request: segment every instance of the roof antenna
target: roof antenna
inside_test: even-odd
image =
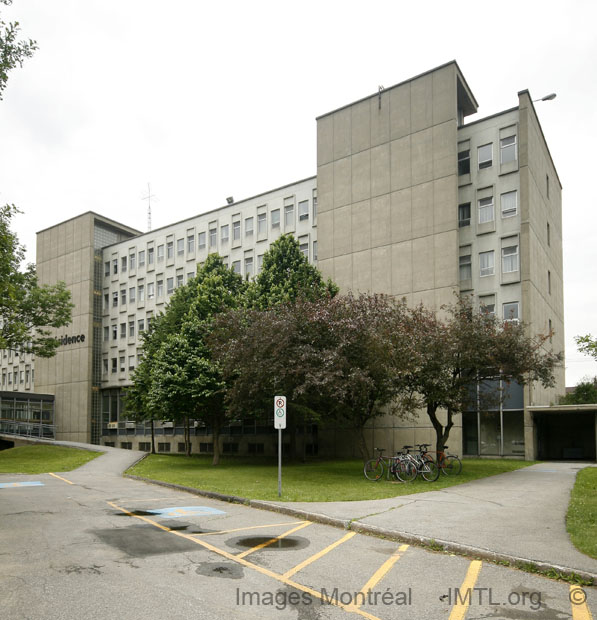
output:
[[[149,201],[148,202],[147,219],[147,231],[150,232],[152,228],[151,204],[151,198],[156,196],[151,194],[149,181],[148,184],[148,191],[147,196],[141,197],[143,198],[140,199]]]
[[[381,96],[383,91],[385,90],[383,85],[379,85],[378,90],[378,109],[381,109]]]

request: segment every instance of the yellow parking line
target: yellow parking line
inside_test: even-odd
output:
[[[361,590],[355,597],[355,601],[361,601],[348,606],[357,610],[366,599],[368,592],[372,590],[375,586],[386,574],[408,548],[409,544],[404,544],[399,546],[393,554],[382,565],[372,576]]]
[[[380,620],[378,617],[361,610],[353,606],[345,605],[338,601],[332,597],[326,597],[320,592],[286,578],[282,575],[238,557],[224,550],[218,548],[203,540],[198,539],[179,531],[173,530],[160,524],[153,520],[141,515],[136,515],[112,502],[106,502],[113,507],[130,516],[141,520],[169,533],[191,541],[210,551],[262,574],[291,587],[306,593],[311,596],[320,600],[338,607],[348,612],[352,612],[370,620]]]
[[[190,534],[193,536],[202,536],[200,537],[208,536],[224,534],[232,533],[240,531],[245,531],[255,529],[261,529],[280,526],[301,524],[305,521],[299,521],[295,522],[287,522],[281,523],[252,526],[241,528],[237,528],[233,529],[210,532],[201,533],[195,534]]]
[[[49,472],[49,476],[50,475],[69,484],[73,485],[74,483],[66,479],[51,472]]]
[[[465,618],[472,596],[472,592],[479,575],[483,562],[476,560],[471,561],[464,580],[459,590],[459,594],[450,614],[449,620],[462,620]]]
[[[313,562],[317,560],[322,557],[330,551],[356,535],[356,532],[350,532],[340,539],[319,552],[310,557],[285,573],[284,573],[283,577],[287,578],[299,571]]]
[[[307,521],[306,522],[302,522],[302,524],[280,535],[247,550],[236,555],[236,557],[241,558],[245,557],[249,554],[268,546],[301,529],[310,525],[311,525],[311,522]]]
[[[594,620],[586,602],[586,593],[579,585],[571,585],[570,587],[569,596],[572,608],[572,620]]]

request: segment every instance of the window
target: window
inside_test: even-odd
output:
[[[187,282],[190,282],[195,276],[195,272],[193,271],[187,273]]]
[[[210,248],[215,247],[217,243],[217,229],[212,227],[209,231],[209,244]]]
[[[280,209],[276,209],[272,211],[271,212],[271,225],[272,229],[281,227],[280,226]]]
[[[168,241],[166,245],[166,255],[167,259],[169,259],[173,258],[174,254],[173,245],[173,241]]]
[[[240,220],[238,220],[233,222],[233,241],[237,241],[240,240],[241,232],[241,224]]]
[[[125,372],[126,368],[125,367],[125,356],[120,356],[119,358],[120,372]]]
[[[479,254],[480,264],[480,277],[490,276],[494,275],[494,250],[486,252],[482,252]]]
[[[138,334],[140,335],[145,329],[145,320],[143,319],[139,319],[138,322]]]
[[[290,228],[294,226],[294,205],[288,205],[284,207],[285,223],[285,228]]]
[[[182,239],[177,239],[177,255],[180,256],[184,255],[184,245],[185,243],[184,238],[180,238]]]
[[[181,273],[182,274],[177,274],[176,279],[176,288],[178,288],[182,286],[183,284],[183,274]]]
[[[245,219],[245,236],[252,236],[254,231],[254,222],[253,217],[250,217]]]
[[[109,339],[109,326],[104,326],[103,329],[103,339],[104,341],[108,341]]]
[[[459,259],[459,277],[460,281],[466,281],[472,279],[472,265],[471,256],[469,253],[468,255],[460,256]]]
[[[250,279],[253,275],[253,257],[246,257],[245,260],[245,279]]]
[[[170,295],[173,293],[174,289],[174,278],[172,277],[168,278],[167,279],[167,294]]]
[[[205,249],[206,245],[206,233],[201,231],[198,235],[198,249]]]
[[[501,212],[503,218],[511,217],[517,214],[517,191],[511,191],[500,195],[501,205]]]
[[[547,245],[550,246],[550,225],[551,224],[547,223],[546,233]]]
[[[134,338],[135,334],[135,321],[133,320],[129,320],[129,338]]]
[[[120,326],[120,338],[126,338],[126,323],[121,323]]]
[[[123,257],[121,257],[121,272],[126,272],[127,270],[127,257],[125,256]]]
[[[108,372],[109,367],[108,360],[106,357],[104,360],[103,358],[103,374],[107,374]]]
[[[119,295],[118,291],[114,291],[112,294],[112,305],[113,307],[117,307],[118,305],[118,295]]]
[[[223,225],[220,230],[221,232],[221,241],[224,245],[224,243],[228,243],[229,239],[229,225]]]
[[[131,302],[135,302],[135,294],[136,290],[135,287],[131,287],[130,289],[129,287],[129,301]]]
[[[145,299],[145,289],[144,284],[139,284],[138,287],[138,300],[139,302],[143,302]]]
[[[170,443],[164,442],[158,442],[158,452],[170,452]]]
[[[488,295],[479,297],[480,311],[485,314],[492,316],[495,316],[495,295]]]
[[[257,219],[258,233],[259,235],[266,234],[267,226],[267,217],[266,213],[262,213],[258,214]]]
[[[235,261],[233,261],[232,265],[232,269],[235,274],[240,274],[241,272],[241,264],[239,260]]]
[[[469,149],[458,152],[458,175],[460,176],[470,174],[470,150]]]
[[[465,227],[470,225],[471,214],[470,203],[465,203],[458,206],[458,215],[459,227]]]
[[[118,366],[117,365],[118,361],[117,358],[111,358],[111,372],[116,374]]]
[[[22,370],[20,371],[19,372],[19,381],[21,384],[24,383],[24,371]]]
[[[515,272],[519,270],[519,254],[518,245],[515,245],[502,248],[502,273],[510,273]]]
[[[505,137],[500,140],[500,163],[503,164],[509,163],[517,159],[516,144],[516,134],[511,136]]]
[[[549,200],[550,194],[550,190],[549,177],[550,176],[546,175],[546,195]]]
[[[139,268],[144,267],[145,265],[145,252],[146,251],[142,250],[138,252],[138,264]]]
[[[309,256],[309,245],[308,240],[305,239],[300,241],[299,246],[300,252],[304,255],[308,262]]]
[[[308,220],[309,216],[309,202],[310,201],[306,200],[298,203],[298,207],[299,221]]]
[[[313,254],[312,253],[313,259],[314,263],[315,262],[318,260],[317,249],[317,242],[316,240],[312,242]]]
[[[481,169],[488,168],[492,166],[492,143],[478,147],[478,168]]]
[[[136,256],[134,253],[129,255],[129,266],[130,270],[134,270],[136,267]]]
[[[187,238],[187,253],[194,253],[195,249],[195,238],[194,234],[192,235],[188,235]]]
[[[121,289],[120,294],[120,301],[121,305],[126,305],[126,296],[127,292],[125,287],[124,289]]]
[[[163,281],[164,280],[157,280],[157,297],[159,298],[163,297],[164,290]]]
[[[112,264],[113,262],[113,274],[118,274],[118,259],[113,259]]]
[[[503,317],[504,321],[508,321],[518,322],[519,318],[519,304],[520,303],[516,302],[503,303]]]
[[[130,371],[134,370],[135,366],[135,356],[133,355],[129,355],[128,358],[128,367],[129,371]]]
[[[313,194],[312,198],[313,202],[313,221],[315,221],[317,217],[317,207],[318,203],[317,196],[317,188],[313,189]]]
[[[164,246],[163,244],[157,246],[157,258],[158,262],[163,261],[164,259]]]
[[[550,295],[551,293],[551,273],[548,269],[547,274],[548,292]]]
[[[257,256],[257,272],[260,272],[262,268],[263,262],[263,254]]]
[[[147,293],[148,299],[153,299],[155,296],[155,283],[151,282],[147,284]]]
[[[105,263],[104,274],[105,276],[109,276],[110,274],[110,262],[108,261],[106,262]]]
[[[488,198],[483,198],[478,201],[479,209],[479,224],[490,222],[494,220],[494,215],[493,196]]]
[[[109,309],[109,293],[105,293],[104,296],[104,309],[107,310]]]
[[[118,335],[118,328],[117,324],[112,324],[112,339],[115,340],[117,339]]]

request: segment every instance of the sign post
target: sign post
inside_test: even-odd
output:
[[[275,396],[274,401],[274,428],[278,430],[278,496],[281,497],[281,478],[282,456],[282,429],[286,428],[286,396]]]

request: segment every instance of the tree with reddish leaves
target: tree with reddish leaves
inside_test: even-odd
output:
[[[443,308],[445,319],[422,306],[409,310],[404,326],[408,335],[412,365],[408,373],[403,375],[404,393],[409,395],[408,406],[418,405],[424,407],[436,433],[436,451],[443,451],[454,423],[454,416],[477,406],[477,398],[482,398],[480,405],[485,408],[497,404],[502,396],[495,381],[498,377],[524,385],[533,382],[540,382],[545,388],[555,384],[554,369],[562,360],[562,354],[553,352],[548,345],[550,334],[529,335],[528,327],[516,321],[503,321],[488,313],[475,311],[467,299]],[[445,411],[445,423],[438,414],[440,410]],[[478,384],[482,389],[476,390]]]

